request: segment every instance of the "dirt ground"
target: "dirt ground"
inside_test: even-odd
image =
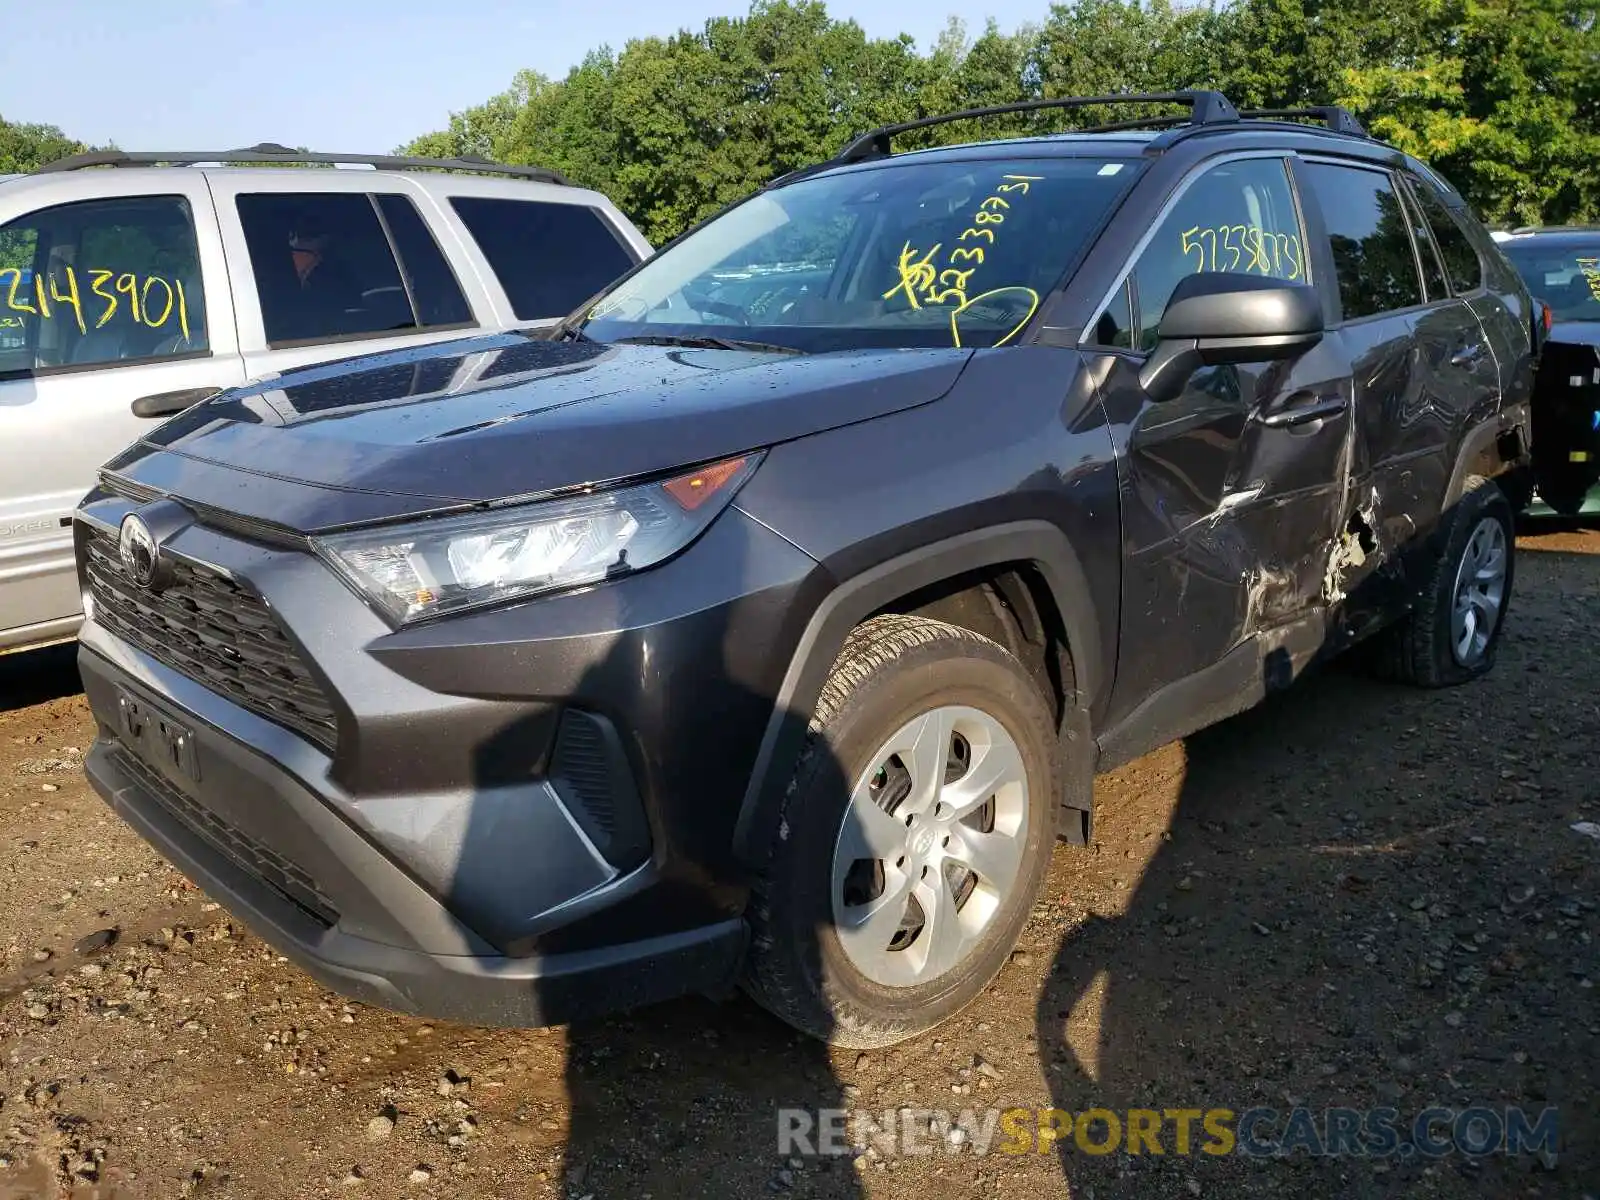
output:
[[[1567,1197],[1600,1196],[1600,958],[1595,943],[1600,843],[1570,827],[1598,820],[1600,528],[1541,524],[1524,531],[1514,607],[1497,671],[1477,685],[1430,694],[1370,681],[1338,664],[1263,707],[1100,779],[1097,843],[1084,851],[1061,846],[1021,950],[977,1004],[933,1035],[881,1053],[831,1052],[789,1033],[746,1001],[684,1001],[587,1027],[507,1032],[433,1024],[351,1004],[321,989],[179,877],[102,806],[80,774],[92,731],[68,649],[0,660],[0,1199],[42,1196],[742,1198],[779,1194],[930,1200],[948,1197],[1422,1196]],[[778,1154],[779,1108],[986,1109],[1394,1107],[1404,1122],[1430,1105],[1559,1110],[1558,1153],[1422,1159],[1264,1158],[1167,1153],[977,1153],[971,1137],[935,1126],[932,1154],[817,1158]]]

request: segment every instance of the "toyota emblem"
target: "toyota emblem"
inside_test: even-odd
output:
[[[156,583],[159,559],[159,546],[153,534],[143,520],[136,513],[129,513],[121,523],[119,541],[119,555],[124,570],[133,582],[144,588],[150,588]]]

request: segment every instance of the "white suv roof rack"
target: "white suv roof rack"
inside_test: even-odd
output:
[[[251,147],[220,151],[176,151],[170,152],[106,150],[81,153],[56,160],[36,168],[34,174],[56,173],[98,167],[185,166],[203,163],[364,165],[380,169],[403,170],[448,170],[519,177],[553,184],[571,186],[571,181],[556,171],[541,167],[497,163],[477,155],[464,155],[450,158],[427,158],[389,155],[339,154],[297,150],[280,144],[265,142]]]

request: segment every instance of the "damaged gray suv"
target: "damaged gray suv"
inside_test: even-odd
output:
[[[74,519],[86,620],[79,661],[99,732],[87,769],[100,794],[170,860],[329,988],[393,1009],[485,1024],[544,1024],[738,984],[796,1027],[846,1046],[884,1045],[932,1027],[978,996],[1020,936],[1057,840],[1089,840],[1094,774],[1246,708],[1355,642],[1388,674],[1432,688],[1475,679],[1494,664],[1513,584],[1512,515],[1496,477],[1526,462],[1535,314],[1526,288],[1449,185],[1336,110],[1242,114],[1213,91],[1146,97],[1184,112],[1075,132],[894,153],[897,135],[985,110],[870,132],[829,161],[780,178],[645,261],[551,331],[474,337],[296,370],[197,404],[109,463]],[[1087,108],[1125,95],[1020,106]]]

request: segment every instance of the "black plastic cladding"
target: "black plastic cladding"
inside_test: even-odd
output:
[[[980,572],[1023,571],[1068,644],[1077,688],[1064,698],[1060,732],[1071,770],[1062,802],[1087,807],[1091,771],[1246,706],[1341,638],[1399,611],[1382,568],[1405,559],[1438,521],[1467,448],[1498,445],[1499,424],[1531,378],[1527,295],[1469,223],[1487,268],[1481,292],[1358,322],[1332,319],[1318,346],[1288,364],[1244,364],[1155,407],[1138,386],[1139,355],[1080,344],[1080,335],[1180,181],[1218,155],[1265,151],[1424,171],[1394,149],[1352,133],[1248,119],[1184,124],[1153,139],[1028,138],[1027,154],[1115,153],[1141,162],[1139,178],[1015,346],[788,357],[584,343],[444,343],[423,352],[443,359],[489,348],[511,368],[447,395],[419,394],[379,359],[344,363],[311,412],[263,422],[228,395],[166,425],[113,464],[144,498],[175,494],[202,514],[184,548],[256,589],[309,661],[344,730],[330,757],[278,727],[247,721],[224,695],[170,680],[108,624],[84,632],[92,704],[105,724],[112,680],[133,679],[194,720],[202,755],[250,761],[238,786],[289,799],[305,832],[284,860],[304,860],[340,908],[421,950],[382,967],[418,1005],[499,1018],[509,999],[455,973],[466,958],[492,976],[521,961],[603,1004],[597,956],[664,993],[715,987],[737,966],[737,924],[818,691],[850,627],[921,589]],[[239,532],[258,520],[310,533],[702,462],[768,447],[762,466],[692,547],[660,566],[598,586],[394,631],[301,546],[247,543]],[[300,958],[344,987],[378,987],[342,946],[348,914],[322,944],[298,946]],[[1354,511],[1379,534],[1379,553],[1329,582],[1328,546]],[[1291,174],[1304,207],[1314,277],[1326,291],[1335,277],[1313,191],[1299,162]],[[1310,395],[1347,400],[1309,426],[1253,421]],[[90,772],[137,824],[144,800],[100,757]],[[440,865],[420,828],[474,813]],[[504,847],[570,846],[523,875],[504,866]],[[921,161],[993,157],[993,144],[916,152]],[[459,916],[469,929],[494,932],[447,956]],[[1472,337],[1487,337],[1492,353],[1445,367]],[[1259,492],[1229,492],[1234,478],[1264,480]],[[215,510],[239,514],[241,526],[206,519]],[[1334,618],[1331,586],[1350,592]]]

